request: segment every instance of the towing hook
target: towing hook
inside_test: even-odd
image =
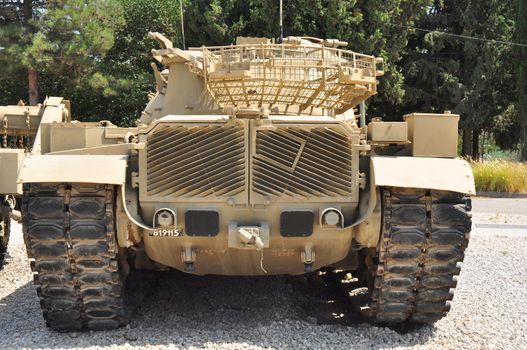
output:
[[[184,270],[185,272],[189,272],[190,273],[195,271],[195,269],[194,262],[185,262],[185,266]]]
[[[305,273],[313,273],[314,271],[313,264],[312,262],[310,263],[304,263],[304,269]]]

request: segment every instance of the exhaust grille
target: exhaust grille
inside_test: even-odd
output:
[[[160,125],[148,136],[147,149],[147,196],[163,197],[196,198],[211,197],[215,198],[230,197],[245,191],[245,158],[244,129],[239,126],[198,126]]]
[[[253,172],[252,187],[253,191],[262,195],[272,197],[290,197],[321,198],[351,195],[352,187],[351,148],[349,139],[345,135],[328,128],[320,127],[307,130],[296,128],[286,128],[275,130],[261,130],[257,131],[255,154],[253,158]]]

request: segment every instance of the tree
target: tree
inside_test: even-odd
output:
[[[524,153],[527,158],[527,84],[523,78],[527,70],[527,49],[518,47],[513,56],[512,46],[491,41],[513,41],[527,43],[527,26],[524,20],[527,6],[520,0],[512,7],[498,0],[286,0],[284,4],[284,35],[336,38],[347,41],[350,50],[383,57],[386,63],[386,76],[380,79],[379,94],[368,102],[368,115],[393,120],[408,112],[420,111],[441,112],[449,110],[462,115],[463,153],[477,158],[479,151],[480,132],[491,133],[500,147],[515,148],[522,137]],[[179,47],[183,46],[178,2],[173,0],[96,0],[88,2],[77,0],[52,1],[0,0],[0,62],[5,68],[0,78],[0,104],[16,103],[22,95],[29,95],[35,101],[35,91],[40,90],[40,95],[62,95],[72,100],[75,117],[82,120],[108,119],[120,125],[133,125],[147,102],[147,93],[155,88],[150,66],[150,50],[157,45],[147,37],[148,31],[161,31]],[[233,43],[237,36],[262,36],[278,39],[279,0],[183,0],[185,21],[186,46],[221,45]],[[486,40],[467,39],[459,36],[479,38]],[[37,74],[28,74],[33,69]]]
[[[154,31],[161,32],[174,42],[175,46],[183,47],[180,26],[180,11],[174,0],[119,0],[123,10],[124,23],[115,30],[115,38],[113,47],[108,51],[106,56],[100,60],[96,66],[98,74],[86,78],[86,82],[75,89],[73,98],[76,115],[84,120],[99,120],[103,118],[123,126],[129,126],[134,125],[148,101],[148,93],[154,89],[154,81],[150,64],[152,60],[150,50],[157,47],[157,43],[148,38],[148,31]]]
[[[20,45],[23,43],[29,46],[30,38],[34,30],[32,25],[33,11],[41,11],[44,3],[30,0],[24,0],[22,1],[3,1],[0,11],[0,17],[3,23],[2,29],[0,32],[0,42],[7,43],[8,47],[2,47],[2,55],[0,59],[20,58],[20,62],[25,66],[28,86],[27,91],[29,104],[34,105],[38,103],[39,96],[38,91],[38,74],[33,66],[27,61],[23,55],[15,54],[9,51],[14,48],[9,46],[9,43],[17,43]],[[3,66],[11,70],[21,69],[19,67],[12,69],[12,64]]]
[[[247,12],[249,7],[245,1],[237,0],[194,0],[188,2],[185,6],[185,26],[187,33],[188,46],[217,45],[224,45],[234,42],[237,35],[241,35],[244,31],[246,24],[245,19],[249,16]]]
[[[406,52],[409,30],[401,27],[412,25],[426,10],[430,0],[401,0],[386,2],[382,0],[345,0],[290,0],[284,2],[284,19],[285,35],[305,35],[326,38],[337,38],[349,41],[349,47],[355,51],[383,56],[386,60],[389,73],[381,81],[380,93],[370,105],[370,111],[377,116],[393,119],[392,110],[403,101],[404,92],[403,85],[404,77],[397,64]],[[87,116],[110,115],[113,121],[127,125],[131,125],[146,103],[147,93],[153,86],[149,64],[149,51],[155,44],[145,36],[151,30],[162,32],[181,47],[179,7],[172,1],[120,0],[124,10],[125,25],[117,30],[115,44],[101,68],[109,79],[100,81],[100,86],[106,85],[115,87],[115,94],[100,97],[81,108]],[[186,0],[184,4],[186,46],[223,45],[235,42],[236,36],[259,36],[278,38],[279,1],[255,0]]]
[[[516,107],[517,117],[516,121],[519,127],[520,136],[521,156],[523,161],[527,160],[527,47],[523,46],[517,46],[515,49],[515,69],[517,96]],[[516,20],[516,26],[514,36],[515,43],[516,42],[523,45],[527,45],[527,25],[526,21],[527,15],[527,4],[522,0],[516,0],[515,4]]]
[[[404,67],[407,80],[407,108],[439,112],[451,110],[462,115],[461,125],[463,130],[463,155],[478,159],[480,154],[479,139],[481,131],[493,131],[497,117],[510,114],[512,78],[511,46],[493,41],[507,42],[511,40],[514,24],[510,7],[498,0],[484,0],[476,2],[467,0],[436,0],[428,13],[417,25],[425,31],[417,31],[411,40],[411,52],[405,60]]]
[[[396,0],[392,1],[378,0],[290,0],[284,2],[284,36],[311,36],[323,38],[335,38],[348,41],[348,49],[385,58],[387,75],[380,80],[379,95],[373,98],[369,106],[370,115],[381,116],[388,120],[396,118],[390,112],[404,101],[404,76],[399,67],[399,62],[406,52],[409,32],[408,26],[412,26],[419,17],[425,14],[430,0]],[[278,37],[279,8],[276,1],[258,0],[238,1],[231,15],[225,15],[219,20],[223,27],[228,27],[233,24],[230,32],[231,38],[224,38],[223,43],[228,39],[232,42],[235,34],[254,36]],[[204,0],[196,3],[205,4]]]
[[[59,80],[63,83],[61,91],[54,91],[54,94],[67,91],[85,75],[94,73],[93,68],[97,63],[113,45],[115,28],[122,23],[121,8],[117,1],[98,0],[92,1],[88,4],[84,1],[78,0],[68,0],[52,2],[9,1],[2,8],[2,12],[11,16],[2,16],[4,22],[0,32],[0,41],[5,45],[0,61],[5,66],[9,66],[13,70],[28,69],[28,96],[30,104],[34,104],[38,101],[39,89],[46,86],[39,81],[39,75],[55,75],[59,78],[51,80]],[[67,75],[68,79],[62,79],[61,76]]]

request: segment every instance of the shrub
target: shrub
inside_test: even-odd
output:
[[[471,165],[473,170],[475,181],[477,191],[502,192],[527,192],[527,163],[522,163],[507,161],[493,160],[495,161],[472,162]]]

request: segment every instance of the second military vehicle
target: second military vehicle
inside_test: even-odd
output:
[[[53,112],[42,118],[31,155],[24,160],[18,182],[24,184],[22,207],[25,239],[45,320],[55,330],[110,329],[124,325],[129,321],[123,292],[129,270],[169,267],[194,274],[243,275],[303,274],[326,267],[353,273],[368,292],[367,314],[374,322],[434,322],[447,314],[471,228],[469,196],[475,193],[470,165],[456,157],[458,115],[448,114],[410,114],[401,122],[365,121],[356,117],[353,108],[376,93],[383,62],[378,58],[341,49],[345,41],[290,37],[278,44],[262,38],[238,38],[236,45],[180,50],[159,33],[150,33],[163,47],[152,51],[157,89],[140,117],[137,128],[118,128],[108,122],[91,123],[63,122],[64,105],[55,100]]]
[[[30,152],[42,117],[46,112],[49,103],[53,103],[53,98],[46,100],[43,105],[33,106],[25,106],[21,101],[18,105],[0,106],[0,269],[2,268],[9,240],[11,219],[21,221],[21,215],[19,210],[22,191],[22,185],[17,182],[17,175],[23,159]],[[66,121],[68,114],[66,110],[65,118],[60,121]]]

